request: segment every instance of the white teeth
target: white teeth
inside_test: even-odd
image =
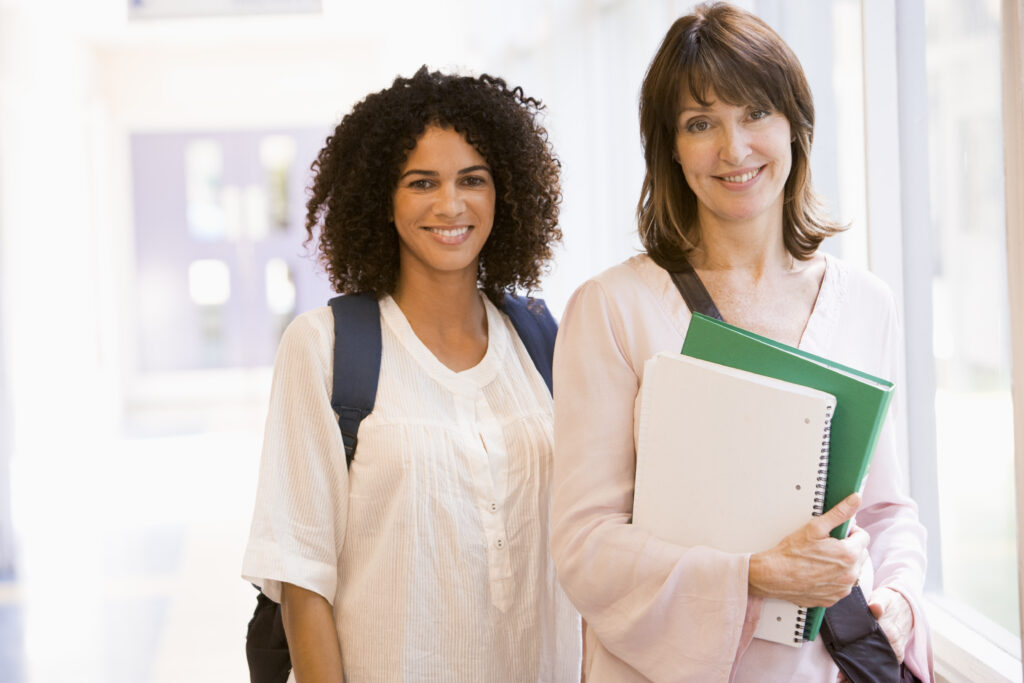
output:
[[[750,171],[744,174],[737,176],[732,176],[722,177],[722,179],[728,182],[739,183],[743,183],[748,181],[754,177],[758,173],[760,169],[755,169],[757,170]]]
[[[462,227],[450,228],[432,228],[434,227],[427,228],[430,232],[444,236],[453,237],[461,235],[465,233],[469,230],[469,226],[460,226]]]

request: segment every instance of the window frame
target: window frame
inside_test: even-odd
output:
[[[1020,571],[1024,563],[1024,197],[1019,190],[1024,186],[1024,8],[1018,0],[1002,0],[1001,47],[1002,67],[1004,158],[1005,198],[1007,247],[1006,251],[1011,341],[1011,383],[1012,387],[1015,443],[1015,474],[1017,514],[1018,590],[1021,598],[1018,610],[1024,625],[1024,572]],[[1024,651],[1017,653],[1024,659]]]
[[[923,0],[861,0],[864,65],[865,135],[869,268],[890,284],[900,305],[905,328],[905,391],[901,407],[906,408],[910,490],[919,504],[922,522],[930,529],[939,530],[935,408],[936,383],[933,354],[913,351],[931,348],[932,320],[929,207],[927,132],[927,83],[925,63],[925,10]],[[1002,0],[1002,51],[1008,289],[1010,300],[1012,377],[1014,387],[1024,387],[1024,196],[1009,189],[1024,187],[1024,49],[1021,5],[1014,0]],[[1022,680],[1021,640],[940,592],[943,584],[939,533],[929,534],[926,610],[932,631],[936,673],[940,680]],[[1020,569],[1024,560],[1024,437],[1015,439],[1019,607],[1024,615],[1024,583]],[[1014,397],[1014,433],[1024,436],[1024,401],[1019,390]],[[888,168],[900,168],[899,183],[892,183]],[[894,141],[891,121],[899,121]]]

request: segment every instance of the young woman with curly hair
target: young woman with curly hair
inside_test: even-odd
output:
[[[358,448],[349,468],[329,394],[332,386],[333,316],[327,306],[299,316],[284,333],[277,359],[253,526],[242,574],[281,606],[296,678],[300,681],[565,681],[580,675],[579,619],[557,582],[548,549],[553,404],[547,387],[501,307],[505,294],[535,288],[558,238],[559,166],[537,117],[542,104],[498,78],[445,75],[423,69],[360,101],[336,128],[316,160],[306,226],[338,293],[374,293],[380,306],[382,349],[379,383],[374,411],[360,424]]]

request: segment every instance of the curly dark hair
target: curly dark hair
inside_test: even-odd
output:
[[[379,295],[394,292],[399,273],[399,237],[391,219],[393,194],[398,182],[400,169],[428,125],[452,128],[463,135],[490,165],[496,192],[494,225],[479,257],[479,287],[497,304],[505,292],[536,289],[552,255],[552,245],[561,239],[558,218],[561,199],[560,164],[536,115],[545,107],[539,100],[525,96],[520,87],[510,88],[503,79],[484,74],[476,78],[431,72],[423,65],[412,78],[397,77],[390,87],[363,98],[340,122],[312,165],[314,176],[306,213],[307,244],[312,241],[319,226],[319,254],[334,289],[340,293],[373,292]]]

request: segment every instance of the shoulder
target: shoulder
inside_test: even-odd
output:
[[[572,299],[600,297],[612,304],[619,303],[635,304],[637,295],[649,297],[658,289],[659,269],[647,255],[638,255],[607,269],[583,282],[574,293]],[[670,283],[666,273],[663,278]]]
[[[334,321],[331,309],[327,306],[322,306],[299,315],[289,323],[282,335],[278,348],[276,366],[288,365],[296,361],[306,363],[312,361],[328,369],[333,361]]]
[[[835,320],[842,334],[861,339],[895,339],[900,333],[899,307],[891,287],[877,275],[862,267],[850,264],[840,259],[830,256],[826,276],[831,278]]]
[[[822,297],[820,316],[823,324],[815,326],[823,354],[843,363],[880,376],[893,377],[893,369],[900,351],[902,333],[897,302],[889,285],[876,275],[863,268],[855,266],[830,256],[825,278],[830,282],[829,297]]]
[[[627,327],[642,324],[642,320],[655,319],[663,323],[679,328],[680,333],[685,332],[685,325],[689,318],[689,311],[667,272],[644,253],[633,257],[596,275],[580,285],[569,301],[563,321],[567,319],[575,309],[592,310],[596,307],[605,310],[605,314],[620,320]]]
[[[322,306],[300,314],[289,323],[282,336],[282,344],[313,344],[326,342],[333,343],[334,329],[334,320],[332,312],[329,306]]]
[[[895,298],[891,289],[888,284],[875,274],[862,267],[853,265],[834,256],[827,256],[828,269],[833,270],[833,275],[845,298],[849,304],[869,310],[880,311],[894,310],[895,306]]]
[[[649,285],[653,281],[657,280],[659,271],[664,272],[645,254],[639,254],[607,269],[587,280],[582,286],[593,285],[614,294],[621,290],[631,292]]]

